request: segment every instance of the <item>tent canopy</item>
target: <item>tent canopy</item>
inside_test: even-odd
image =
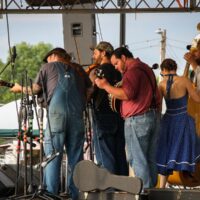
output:
[[[17,110],[21,109],[20,108],[20,100],[16,100],[18,101],[13,101],[0,107],[0,137],[12,137],[17,136],[18,130],[20,126],[19,126],[17,114]],[[38,135],[39,133],[38,129],[37,116],[34,108],[32,108],[34,113],[33,120],[33,134],[36,135],[34,134]],[[44,117],[44,125],[46,122],[46,117]],[[39,106],[36,110],[40,109]],[[46,116],[46,115],[44,112],[44,116]],[[45,109],[43,109],[44,111],[45,112]]]

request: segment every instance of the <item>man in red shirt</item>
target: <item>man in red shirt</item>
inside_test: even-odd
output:
[[[111,59],[111,61],[115,68],[123,74],[122,82],[122,86],[120,88],[114,87],[109,84],[106,79],[96,79],[95,82],[97,86],[105,90],[116,98],[121,100],[120,111],[122,116],[125,120],[125,138],[127,147],[128,159],[129,162],[134,171],[135,175],[139,177],[143,180],[143,188],[150,188],[155,186],[157,182],[156,154],[156,150],[160,115],[159,116],[160,97],[157,86],[155,76],[152,70],[148,65],[144,63],[138,58],[134,58],[132,54],[126,47],[121,47],[114,50]]]

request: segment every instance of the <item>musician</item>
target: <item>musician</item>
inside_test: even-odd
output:
[[[198,90],[200,90],[200,33],[199,36],[198,34],[194,40],[193,39],[192,45],[189,45],[188,47],[190,51],[185,54],[184,57],[185,59],[190,65],[194,71],[195,75],[194,76],[194,82],[197,87]]]
[[[56,48],[48,52],[44,59],[45,63],[41,68],[33,85],[33,92],[38,94],[42,89],[47,98],[48,112],[51,130],[49,130],[48,124],[45,132],[44,145],[44,150],[47,157],[52,154],[53,149],[52,146],[52,142],[56,150],[60,154],[45,167],[44,174],[44,183],[48,191],[54,194],[58,194],[60,182],[60,171],[64,145],[66,150],[68,161],[68,187],[73,200],[78,200],[78,190],[75,186],[72,178],[74,167],[79,161],[83,159],[84,128],[83,115],[83,111],[85,107],[85,90],[91,86],[91,82],[78,74],[76,68],[71,66],[70,60],[70,57],[64,49],[60,48]],[[26,88],[16,84],[10,91],[17,92],[26,91]],[[85,82],[85,88],[83,88],[83,82]],[[82,83],[82,86],[77,85]]]
[[[111,58],[111,62],[115,67],[119,71],[123,74],[122,83],[122,88],[117,88],[113,86],[105,79],[101,79],[97,78],[95,81],[98,87],[103,89],[117,98],[121,100],[121,104],[120,111],[121,115],[125,120],[125,137],[127,149],[128,159],[129,162],[134,171],[135,175],[142,179],[144,188],[150,188],[155,186],[157,182],[157,174],[156,159],[155,159],[157,143],[159,122],[159,114],[158,110],[160,102],[160,98],[156,82],[155,76],[152,70],[148,65],[144,63],[138,58],[134,58],[132,54],[126,47],[121,47],[114,50]]]
[[[93,137],[95,152],[97,163],[101,166],[106,168],[112,173],[119,175],[128,175],[128,169],[125,152],[124,126],[124,122],[118,113],[112,111],[109,102],[108,97],[108,93],[101,89],[95,86],[93,97]],[[96,64],[96,68],[91,71],[89,75],[94,84],[94,80],[98,75],[97,71],[100,70],[105,78],[106,77],[110,84],[114,85],[116,83],[121,80],[121,75],[114,67],[110,62],[110,57],[113,51],[112,45],[108,42],[102,41],[93,49],[93,56],[94,64]]]
[[[196,91],[192,84],[188,78],[183,76],[178,76],[176,72],[177,70],[177,65],[175,61],[169,58],[164,60],[161,64],[161,75],[163,76],[163,80],[159,84],[159,89],[162,96],[165,100],[167,109],[161,121],[160,136],[158,144],[157,161],[158,171],[160,175],[160,188],[165,188],[168,177],[174,171],[180,171],[187,172],[191,173],[195,171],[196,162],[200,157],[200,145],[198,148],[198,139],[196,134],[195,125],[194,119],[187,113],[187,105],[188,95],[196,102],[200,103],[200,93]]]

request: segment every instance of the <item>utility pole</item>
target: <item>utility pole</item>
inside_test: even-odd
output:
[[[165,58],[166,54],[166,29],[163,29],[163,31],[160,27],[157,31],[156,29],[156,33],[161,35],[160,48],[160,65]]]

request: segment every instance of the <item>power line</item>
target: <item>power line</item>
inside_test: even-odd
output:
[[[168,41],[168,45],[175,48],[182,50],[186,50],[186,49],[185,45],[184,47],[174,45],[169,42]]]
[[[189,42],[178,40],[170,38],[167,37],[168,40],[171,40],[176,42],[183,43],[187,44]]]
[[[158,38],[155,39],[147,40],[135,42],[133,42],[127,45],[129,45],[130,46],[135,44],[148,43],[152,41],[159,40]]]
[[[157,47],[160,45],[151,45],[147,47],[144,47],[133,49],[133,51],[136,51],[150,48]]]
[[[186,50],[186,48],[179,47],[174,45],[169,45],[172,47],[183,50]]]
[[[167,46],[167,50],[169,47],[170,49],[169,53],[170,51],[170,55],[171,53],[175,55],[173,56],[172,54],[173,59],[174,57],[176,61],[177,59],[180,63],[180,60],[176,53],[174,51],[172,47],[174,47],[172,45],[168,44]]]

